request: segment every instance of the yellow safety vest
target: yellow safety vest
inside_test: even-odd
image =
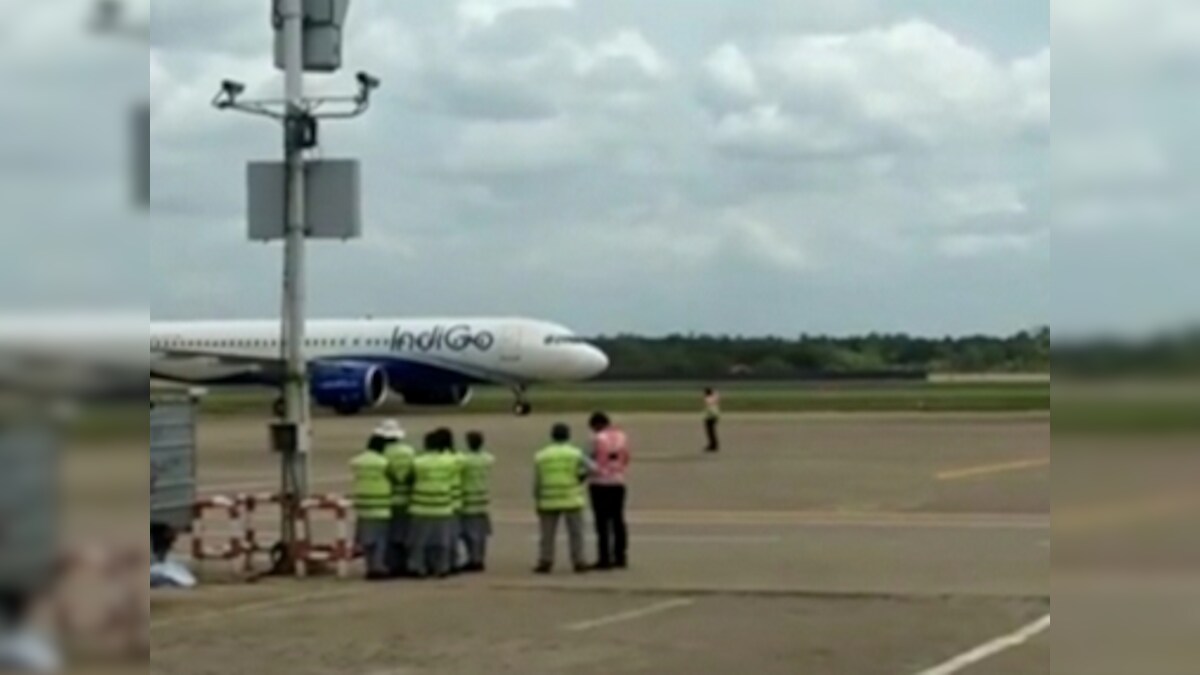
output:
[[[447,458],[452,462],[454,469],[451,481],[451,495],[453,507],[455,513],[461,513],[463,508],[464,500],[464,477],[466,462],[466,457],[461,453],[457,451],[450,451],[443,456]]]
[[[452,494],[452,484],[453,476],[457,469],[456,463],[448,456],[438,453],[422,453],[415,458],[413,466],[414,481],[409,509],[411,515],[421,517],[451,517],[454,513]]]
[[[495,462],[494,456],[486,451],[465,454],[465,468],[463,474],[463,505],[462,514],[467,515],[487,515],[490,505],[490,496],[489,485],[491,468]]]
[[[537,508],[541,511],[568,511],[582,509],[586,506],[584,483],[581,476],[584,466],[584,457],[581,450],[571,445],[552,445],[539,452],[534,459],[538,478],[538,489]]]
[[[391,503],[394,508],[408,507],[411,497],[411,487],[409,479],[413,470],[416,454],[412,447],[402,443],[393,443],[384,451],[384,457],[389,461],[389,471],[392,482],[392,499]]]
[[[366,520],[385,520],[391,517],[392,486],[388,473],[389,467],[388,460],[380,454],[372,451],[365,451],[354,458],[350,463],[352,475],[352,499],[358,518]]]

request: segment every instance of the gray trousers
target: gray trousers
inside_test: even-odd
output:
[[[450,572],[450,536],[453,529],[451,525],[452,518],[442,517],[431,517],[412,515],[410,519],[409,526],[408,555],[408,571],[419,576],[426,576],[430,575],[443,576]]]
[[[585,565],[584,552],[583,509],[566,511],[539,511],[540,535],[539,558],[539,565],[552,567],[555,563],[557,531],[560,520],[565,520],[568,534],[570,554],[572,562],[577,568]]]
[[[455,571],[459,566],[461,561],[460,550],[460,544],[463,540],[463,533],[462,516],[457,513],[447,522],[446,542],[444,553],[447,557],[446,566],[448,570]]]
[[[356,523],[356,542],[362,550],[368,574],[373,575],[384,575],[389,572],[388,555],[390,544],[390,521],[386,519],[358,519]]]
[[[461,517],[461,536],[466,552],[467,564],[474,566],[480,566],[486,563],[488,540],[492,533],[490,516],[486,514],[478,515],[465,515]]]
[[[397,574],[404,571],[408,562],[408,542],[410,538],[410,517],[406,506],[402,508],[393,508],[389,531],[389,566],[392,572]]]

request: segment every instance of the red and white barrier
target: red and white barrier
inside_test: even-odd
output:
[[[197,501],[193,506],[193,518],[191,546],[193,560],[200,562],[207,560],[231,561],[237,572],[246,571],[246,537],[243,516],[244,509],[240,500],[224,496],[213,496]],[[225,537],[216,537],[223,543],[212,545],[208,539],[208,524],[206,516],[211,512],[223,513],[228,519]]]
[[[237,572],[251,572],[254,568],[255,556],[272,553],[279,541],[268,541],[260,536],[259,521],[263,507],[286,508],[279,494],[257,493],[240,495],[235,498],[224,496],[213,496],[197,502],[193,508],[192,557],[196,560],[223,560],[233,563]],[[324,495],[305,498],[293,514],[297,539],[295,555],[297,576],[304,577],[310,574],[314,565],[335,565],[338,577],[348,577],[350,565],[359,556],[353,535],[353,510],[351,502],[339,495]],[[211,536],[207,516],[214,512],[223,513],[229,521],[224,537]],[[326,543],[319,542],[315,532],[314,519],[317,523],[330,522],[335,530],[334,538]],[[274,512],[282,519],[281,511]]]
[[[297,516],[298,533],[297,576],[304,577],[309,574],[309,564],[326,563],[335,565],[340,578],[349,577],[349,565],[359,555],[352,536],[351,523],[352,503],[339,495],[324,495],[306,499],[300,504]],[[326,544],[315,543],[313,533],[313,517],[323,513],[332,516],[336,531],[335,540]]]
[[[243,547],[245,558],[244,569],[251,572],[254,568],[254,558],[258,555],[270,555],[278,544],[278,538],[274,541],[265,541],[259,537],[258,520],[262,507],[272,507],[276,520],[276,527],[283,516],[281,512],[283,501],[280,495],[271,493],[240,494],[238,500],[242,507],[242,516],[243,520],[242,531],[244,538]]]

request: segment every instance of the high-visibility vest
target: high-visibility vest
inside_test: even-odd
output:
[[[388,460],[390,477],[392,481],[392,507],[401,508],[408,506],[411,496],[411,486],[409,481],[416,455],[415,451],[412,447],[402,443],[393,443],[387,447],[383,456]]]
[[[439,453],[423,453],[416,457],[413,464],[414,479],[409,510],[410,515],[421,517],[449,517],[453,515],[452,488],[452,478],[456,468],[455,463],[446,456]]]
[[[537,507],[539,511],[568,511],[582,509],[587,505],[582,475],[585,465],[583,451],[571,445],[552,445],[539,452],[535,458],[535,463],[538,480],[538,492]]]
[[[392,486],[388,473],[389,466],[388,461],[383,455],[372,451],[365,451],[354,458],[350,463],[352,475],[352,499],[358,518],[366,520],[385,520],[391,517]]]
[[[461,513],[463,506],[464,476],[466,460],[465,455],[458,451],[451,451],[444,454],[453,467],[453,471],[451,477],[451,496],[454,513]]]
[[[462,514],[467,515],[487,515],[490,505],[490,496],[489,485],[491,468],[495,462],[494,456],[486,451],[468,453],[465,457],[465,466],[463,474],[463,503]]]
[[[705,397],[705,415],[707,419],[717,419],[721,416],[720,401],[720,396],[718,393],[714,393]]]
[[[626,474],[630,461],[628,438],[625,432],[616,427],[609,427],[596,434],[594,441],[594,448],[593,459],[596,465],[595,474],[591,477],[592,484],[603,485],[624,485],[626,481]]]

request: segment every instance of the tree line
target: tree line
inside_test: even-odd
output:
[[[794,338],[697,335],[672,335],[660,338],[631,335],[603,336],[593,341],[610,356],[612,363],[607,379],[681,379],[742,377],[754,379],[821,378],[920,378],[932,373],[1039,373],[1050,371],[1051,329],[1045,327],[1001,337],[983,335],[933,338],[896,334],[876,334],[846,337],[803,335]]]
[[[1120,338],[1116,337],[1060,340],[1054,344],[1053,374],[1081,377],[1141,376],[1163,377],[1168,376],[1193,377],[1200,373],[1200,328],[1166,333],[1140,338]]]

